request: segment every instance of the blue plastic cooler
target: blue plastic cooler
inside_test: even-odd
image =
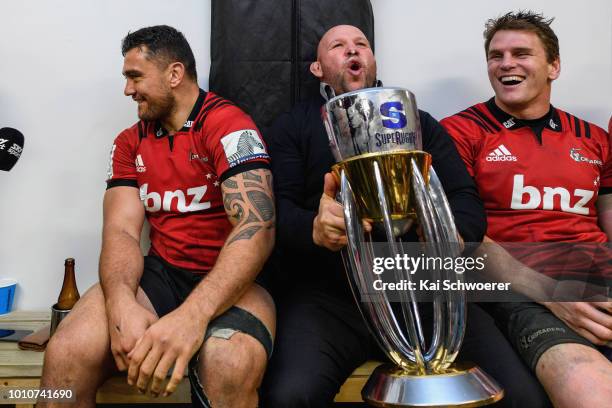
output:
[[[14,297],[15,290],[17,282],[12,279],[0,279],[0,315],[8,313],[12,310],[12,306]]]

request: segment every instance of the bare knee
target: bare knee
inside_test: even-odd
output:
[[[590,347],[574,343],[567,343],[553,346],[542,355],[536,367],[536,374],[556,407],[585,407],[599,406],[612,398],[612,364],[601,353]]]
[[[43,380],[47,382],[61,381],[70,377],[76,382],[84,370],[90,371],[87,377],[92,378],[91,369],[95,373],[99,373],[107,361],[109,345],[103,297],[99,285],[94,285],[83,297],[61,323],[53,336],[49,341],[45,354],[43,370]]]
[[[242,333],[235,333],[230,340],[215,338],[209,338],[200,354],[200,365],[199,369],[200,379],[206,393],[212,402],[217,401],[224,401],[220,406],[255,406],[257,402],[257,390],[261,382],[267,361],[265,350],[253,337]]]
[[[256,390],[262,378],[266,363],[266,356],[262,346],[255,339],[248,335],[241,333],[237,333],[232,336],[231,341],[217,338],[212,338],[206,343],[211,343],[204,356],[203,367],[210,381],[215,382],[223,386],[223,388],[235,390],[239,388]],[[253,350],[257,348],[262,350]]]
[[[50,339],[45,350],[44,365],[56,365],[60,363],[64,366],[77,364],[75,362],[83,357],[86,357],[86,353],[84,353],[77,339],[71,336],[70,330],[65,330],[63,327],[57,330],[54,335]]]

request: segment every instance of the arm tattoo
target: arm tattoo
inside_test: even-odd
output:
[[[238,187],[238,183],[237,182],[230,178],[227,178],[223,183],[224,186],[228,188],[235,189],[239,188]]]
[[[226,193],[223,198],[224,204],[224,208],[225,206],[226,210],[230,210],[232,208],[232,204],[236,201],[240,201],[245,202],[244,198],[242,194],[243,193]]]
[[[237,203],[232,204],[231,212],[230,216],[238,221],[240,221],[244,215],[244,211],[243,206]]]
[[[249,171],[242,173],[245,180],[252,180],[260,183],[263,181],[262,180],[261,176],[260,176],[255,173],[256,172],[252,170],[250,171]]]
[[[244,172],[227,179],[222,183],[223,199],[224,208],[234,228],[227,242],[228,245],[239,240],[250,240],[260,229],[274,229],[275,215],[274,201],[271,188],[272,178],[268,170],[258,169]]]
[[[249,215],[246,220],[245,223],[245,225],[250,223],[254,223],[262,221],[261,220],[261,219],[257,217],[257,216],[253,211],[249,211]]]
[[[244,207],[245,200],[242,193],[228,193],[224,195],[224,207],[228,215],[233,218],[240,222],[244,214]]]
[[[274,205],[270,197],[264,193],[259,191],[248,191],[247,195],[251,203],[256,209],[261,217],[265,221],[270,221],[274,216]]]
[[[240,230],[237,234],[232,237],[228,243],[228,245],[229,245],[236,241],[241,240],[248,240],[258,231],[263,227],[259,226],[250,226],[250,227]]]

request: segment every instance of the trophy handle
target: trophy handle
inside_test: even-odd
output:
[[[454,257],[461,255],[458,245],[460,240],[460,236],[457,230],[449,203],[444,193],[442,185],[432,165],[430,169],[430,174],[429,191],[436,211],[440,220],[444,236],[443,242],[445,245],[444,253]],[[446,293],[449,298],[449,340],[447,344],[449,359],[454,360],[460,349],[465,333],[467,309],[465,292],[461,291],[447,291]],[[448,278],[458,281],[464,281],[464,275],[455,273],[452,271],[446,271]]]
[[[425,341],[417,303],[413,291],[400,291],[401,306],[408,335],[408,342],[414,356],[414,359],[419,366],[425,366],[425,362],[422,354],[425,347]],[[387,202],[385,189],[378,162],[374,161],[372,163],[379,202],[383,219],[384,228],[392,258],[399,254],[393,229],[389,206]],[[394,271],[396,281],[401,282],[403,278],[411,282],[411,273],[396,268]]]
[[[427,350],[417,303],[413,291],[399,291],[404,326],[400,325],[385,291],[373,291],[374,277],[372,273],[374,262],[372,236],[364,231],[353,191],[343,168],[340,172],[341,184],[340,195],[344,208],[348,243],[342,254],[354,297],[370,331],[391,360],[401,367],[423,373],[441,372],[453,363],[464,337],[466,316],[465,294],[461,291],[435,291],[433,305],[434,313],[432,342]],[[411,160],[412,189],[415,197],[415,207],[427,242],[435,243],[432,256],[459,256],[457,245],[458,235],[449,205],[435,171],[431,169],[429,184],[425,182],[416,162]],[[378,162],[372,161],[372,168],[390,256],[404,255],[395,236],[384,184]],[[462,279],[455,271],[433,270],[432,279]],[[411,280],[410,272],[396,269],[394,273],[396,281]],[[366,294],[370,297],[364,303],[359,300]]]
[[[426,241],[437,244],[432,246],[434,256],[458,256],[459,252],[457,247],[458,235],[450,208],[443,191],[442,186],[433,168],[430,168],[430,178],[429,183],[427,187],[416,163],[412,160],[412,179],[417,211]],[[435,291],[434,296],[434,333],[431,347],[426,354],[426,360],[431,362],[431,369],[436,370],[445,369],[454,361],[464,337],[466,313],[465,298],[463,291]],[[442,279],[462,279],[462,275],[458,275],[453,271],[435,270],[433,278],[438,280],[442,273]]]
[[[426,353],[425,357],[429,364],[431,370],[435,372],[446,366],[447,356],[448,329],[449,313],[447,300],[444,292],[440,290],[436,290],[433,294],[434,299],[433,304],[434,313],[433,320],[433,328],[432,343]],[[415,207],[426,242],[440,243],[442,239],[441,226],[437,218],[433,203],[428,193],[428,188],[420,171],[416,162],[411,160],[412,191],[415,197]],[[432,280],[439,281],[441,277],[440,271],[436,267],[432,272]],[[432,249],[432,256],[441,256],[439,249],[434,245]]]
[[[418,362],[396,319],[385,291],[376,291],[372,292],[373,284],[372,268],[374,264],[371,234],[365,234],[356,207],[353,191],[343,169],[340,173],[341,183],[341,196],[347,230],[348,245],[342,252],[342,256],[352,292],[360,311],[369,330],[387,356],[399,366],[408,369],[416,370],[420,373],[425,374],[425,367],[422,359]],[[360,294],[370,294],[368,301],[360,301]]]

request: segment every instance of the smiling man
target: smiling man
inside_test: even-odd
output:
[[[487,21],[484,37],[489,80],[496,95],[488,101],[475,105],[442,121],[455,143],[485,202],[488,224],[486,241],[540,243],[568,242],[607,243],[612,236],[612,157],[609,135],[601,128],[554,107],[550,104],[552,84],[560,75],[559,42],[550,25],[552,21],[532,12],[517,12]],[[498,303],[492,308],[498,322],[527,365],[535,372],[556,407],[585,407],[608,406],[612,400],[612,364],[598,350],[609,354],[612,337],[612,302],[548,302],[536,303]],[[542,252],[530,257],[524,252],[512,252],[516,259],[492,242],[486,250],[495,251],[496,261],[489,257],[488,268],[490,273],[505,280],[523,279],[526,287],[533,287],[547,276],[559,278],[562,273],[582,274],[579,257],[554,256],[546,258]],[[593,263],[595,273],[590,272],[590,280],[609,287],[612,252],[600,247],[602,263]]]
[[[141,29],[127,35],[123,42],[125,94],[137,102],[139,121],[118,135],[112,148],[104,204],[104,223],[99,268],[100,281],[82,297],[51,339],[46,351],[41,387],[48,389],[72,389],[78,406],[95,406],[96,389],[115,371],[127,371],[128,383],[154,396],[167,395],[175,391],[184,374],[188,372],[194,405],[205,407],[252,408],[258,405],[257,389],[272,349],[275,326],[274,305],[266,290],[253,281],[274,246],[275,212],[268,155],[253,120],[232,103],[198,87],[194,55],[183,34],[169,26],[155,26]],[[144,259],[139,246],[144,219],[149,221],[151,247]]]

